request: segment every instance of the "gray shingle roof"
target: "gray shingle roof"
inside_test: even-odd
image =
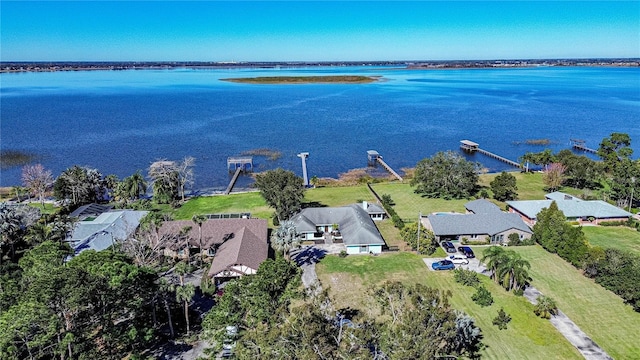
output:
[[[361,204],[353,204],[348,206],[340,207],[316,208],[306,208],[292,218],[298,232],[309,232],[316,231],[316,225],[323,225],[338,224],[345,244],[349,246],[358,245],[384,245],[385,243],[373,221],[368,214],[363,208]]]
[[[96,217],[105,212],[111,210],[114,206],[106,205],[102,205],[94,203],[81,206],[71,213],[69,216],[78,218],[83,219],[90,216],[94,216]]]
[[[485,199],[474,200],[469,202],[465,204],[465,208],[469,211],[473,212],[474,214],[495,213],[500,213],[501,211],[499,207],[493,203]]]
[[[384,214],[386,213],[384,209],[380,205],[373,203],[367,203],[367,212],[370,214]]]
[[[512,213],[497,212],[488,214],[444,215],[435,215],[427,216],[436,236],[444,236],[474,234],[486,234],[491,236],[511,229],[517,229],[528,233],[532,233],[531,229],[523,222],[519,215]]]
[[[92,221],[81,221],[76,224],[69,240],[71,245],[74,249],[76,254],[88,249],[99,251],[106,249],[115,242],[124,240],[134,232],[139,225],[140,221],[149,211],[122,210],[118,211],[104,212]]]
[[[550,200],[513,201],[506,201],[509,206],[531,219],[536,219],[538,213],[544,208],[548,208],[555,200],[559,209],[564,213],[566,217],[572,218],[593,217],[597,219],[618,218],[630,217],[632,214],[626,211],[601,200],[593,200],[585,201],[560,192],[556,192],[545,195]]]

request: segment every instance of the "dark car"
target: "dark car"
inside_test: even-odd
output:
[[[435,270],[451,270],[455,269],[455,266],[453,262],[449,260],[443,260],[435,262],[432,265],[432,269]]]
[[[449,253],[455,253],[456,251],[456,249],[454,245],[449,241],[444,241],[443,243],[442,241],[442,246],[448,254]]]
[[[463,254],[468,258],[475,258],[475,255],[472,249],[468,246],[460,246],[459,248],[458,246],[458,251]]]

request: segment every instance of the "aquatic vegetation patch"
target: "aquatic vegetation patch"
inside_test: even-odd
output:
[[[37,155],[35,154],[21,151],[11,150],[2,150],[0,153],[0,169],[6,169],[19,166],[22,166],[30,163],[37,159]]]
[[[282,155],[283,154],[279,151],[274,149],[264,148],[257,148],[259,149],[255,149],[244,151],[240,154],[246,156],[263,156],[272,161],[278,160]]]

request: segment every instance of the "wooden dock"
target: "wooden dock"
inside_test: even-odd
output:
[[[587,152],[595,154],[597,154],[597,150],[589,148],[585,145],[585,141],[580,139],[570,139],[573,149],[580,151]]]
[[[238,167],[235,172],[229,184],[224,193],[226,195],[230,194],[240,174],[243,170],[243,168],[242,167]]]
[[[379,164],[386,170],[400,181],[403,181],[403,178],[388,165],[382,158],[382,157],[377,151],[373,150],[368,150],[367,152],[369,165],[375,165],[375,162]]]
[[[522,164],[503,157],[493,153],[480,148],[478,143],[473,142],[469,140],[462,140],[460,146],[461,149],[467,152],[478,152],[485,155],[513,166],[519,168],[523,168]]]
[[[240,174],[240,173],[253,171],[253,166],[252,157],[243,156],[241,157],[228,157],[227,162],[227,166],[229,173],[234,169],[234,174],[227,188],[223,194],[228,195],[232,190]]]

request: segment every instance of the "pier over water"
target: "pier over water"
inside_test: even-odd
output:
[[[519,163],[490,152],[483,149],[479,148],[479,144],[469,140],[460,140],[460,147],[463,151],[471,153],[477,152],[493,158],[518,168],[523,169],[523,166]]]
[[[573,149],[580,151],[587,152],[595,154],[597,154],[597,150],[589,148],[585,145],[585,140],[579,139],[570,139]]]
[[[227,196],[232,190],[239,176],[243,172],[248,172],[253,171],[253,157],[229,157],[227,160],[227,167],[229,172],[234,171],[234,174],[229,184],[224,193]]]
[[[377,162],[378,163],[386,170],[400,181],[403,181],[403,178],[396,172],[383,160],[381,155],[375,150],[369,150],[367,151],[368,159],[368,163],[370,166],[374,166]]]

